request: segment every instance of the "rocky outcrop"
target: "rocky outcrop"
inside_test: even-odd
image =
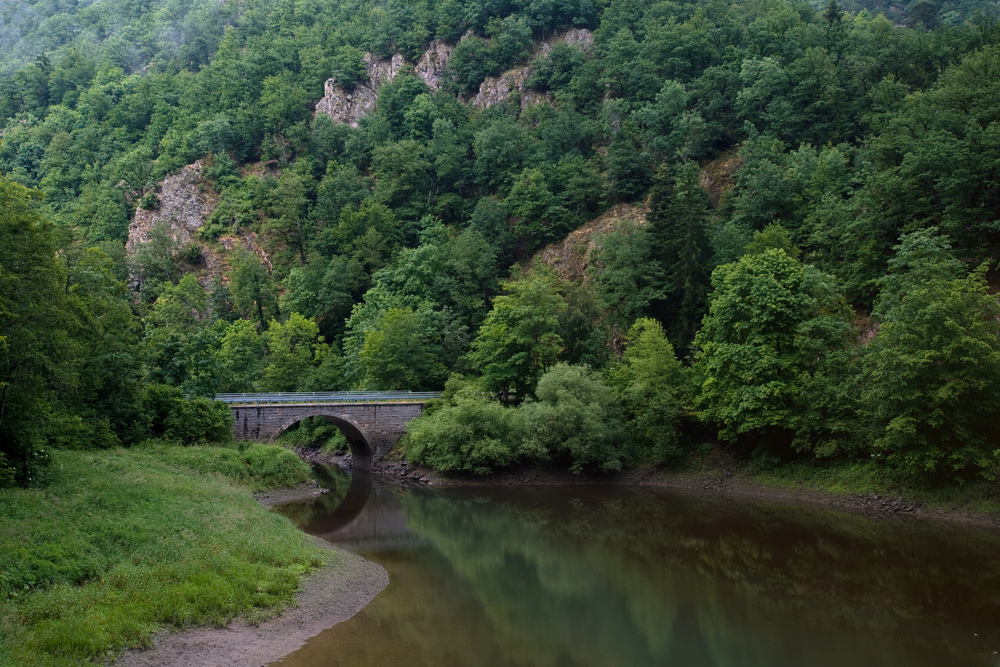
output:
[[[367,53],[365,59],[368,79],[351,90],[339,86],[334,78],[325,82],[324,97],[316,104],[316,112],[328,114],[335,122],[357,127],[360,118],[373,110],[376,104],[378,89],[385,83],[392,80],[404,66],[403,56],[396,54],[389,60],[380,60]],[[524,66],[507,72],[498,77],[489,77],[481,84],[479,92],[471,102],[476,108],[487,108],[503,103],[515,90],[520,94],[521,108],[540,102],[551,102],[551,96],[527,88],[525,84],[531,74],[531,68]],[[413,73],[427,84],[432,91],[439,90],[445,69],[455,47],[435,39],[413,68]],[[574,28],[545,41],[536,49],[536,53],[547,53],[555,44],[563,43],[578,47],[589,52],[593,45],[593,36],[590,30]]]
[[[588,222],[569,234],[562,240],[545,247],[531,259],[531,266],[545,265],[554,270],[561,279],[583,281],[587,280],[587,273],[594,251],[598,249],[598,240],[602,235],[619,230],[627,223],[638,225],[645,225],[649,210],[648,203],[638,204],[626,204],[622,203],[610,208],[598,217]]]
[[[547,52],[551,50],[552,46],[557,43],[564,43],[571,46],[576,46],[589,53],[593,46],[593,35],[590,30],[579,28],[574,28],[543,43],[541,47],[542,52]]]
[[[130,225],[126,248],[129,255],[133,255],[138,247],[150,240],[152,230],[159,225],[167,225],[177,251],[194,246],[199,248],[204,266],[197,269],[203,275],[199,282],[207,289],[213,280],[221,277],[230,268],[226,257],[201,241],[196,234],[215,210],[219,199],[205,184],[202,177],[202,163],[200,160],[183,168],[176,174],[168,176],[154,190],[159,200],[159,207],[155,210],[137,209]],[[219,238],[220,243],[228,252],[239,246],[256,255],[270,272],[271,266],[269,258],[257,242],[256,235],[249,231],[239,230],[236,236],[224,236]],[[129,278],[134,288],[138,285],[141,277],[135,273]]]
[[[496,106],[506,101],[512,92],[517,91],[523,94],[526,89],[526,82],[532,71],[527,67],[521,67],[504,73],[498,77],[487,77],[480,86],[479,92],[472,101],[473,106],[480,109]]]
[[[380,60],[369,54],[365,54],[367,77],[366,82],[359,82],[351,91],[338,85],[335,79],[329,79],[325,82],[324,97],[317,103],[316,110],[331,117],[335,122],[357,127],[359,119],[375,108],[378,89],[385,83],[392,80],[404,65],[403,55],[397,54],[388,60]]]
[[[520,95],[520,106],[522,110],[532,104],[552,101],[551,95],[527,88],[526,83],[532,73],[531,68],[526,66],[507,71],[499,77],[488,77],[481,85],[478,93],[471,103],[477,108],[487,108],[501,104],[516,90]],[[540,45],[538,52],[548,53],[555,44],[563,43],[589,51],[593,45],[593,37],[591,31],[584,29],[573,29],[563,34],[555,36]]]
[[[200,160],[182,168],[178,173],[165,178],[156,191],[159,201],[159,207],[155,210],[137,209],[130,225],[126,248],[129,253],[133,253],[138,245],[149,241],[152,228],[162,223],[168,223],[171,236],[179,246],[185,246],[192,242],[192,237],[216,207],[217,199],[202,188],[202,163]]]
[[[454,48],[446,43],[439,40],[434,40],[415,66],[414,73],[425,82],[432,91],[440,90],[441,77],[447,64],[451,57]]]
[[[473,106],[480,109],[492,107],[501,104],[506,101],[513,92],[517,91],[520,95],[520,106],[522,110],[531,104],[542,102],[551,102],[551,96],[546,93],[542,93],[527,87],[526,82],[530,78],[532,71],[529,67],[525,66],[506,72],[499,77],[489,77],[481,84],[479,92],[472,101]]]

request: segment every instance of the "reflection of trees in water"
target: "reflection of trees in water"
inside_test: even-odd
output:
[[[997,536],[943,526],[892,522],[814,510],[761,505],[734,507],[704,499],[639,494],[613,500],[586,497],[574,503],[533,502],[510,504],[456,500],[423,494],[407,494],[403,500],[412,530],[431,541],[461,577],[468,581],[515,662],[536,665],[581,664],[662,664],[751,665],[770,655],[773,664],[897,664],[904,654],[916,664],[945,664],[952,661],[944,646],[970,660],[969,635],[979,632],[983,659],[999,640],[1000,614],[990,592],[998,590]]]
[[[284,504],[280,508],[281,514],[287,517],[297,526],[301,528],[332,514],[345,498],[351,485],[352,476],[340,468],[332,466],[314,465],[313,470],[314,476],[321,487],[327,489],[326,493],[303,501]]]

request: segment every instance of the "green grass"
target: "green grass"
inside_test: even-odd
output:
[[[239,615],[254,621],[275,614],[292,601],[302,575],[333,556],[315,547],[283,517],[261,508],[237,479],[254,488],[298,479],[285,450],[275,447],[171,447],[160,444],[138,449],[100,452],[56,452],[54,481],[46,488],[0,490],[0,665],[72,665],[100,661],[127,648],[147,645],[157,629],[224,624]]]
[[[152,461],[159,461],[189,468],[205,473],[219,475],[239,482],[255,491],[284,486],[294,486],[310,480],[310,468],[291,451],[278,446],[243,442],[224,447],[220,446],[196,446],[184,447],[152,440],[134,451],[150,455]]]
[[[790,488],[805,488],[821,490],[833,493],[853,495],[874,493],[881,495],[903,495],[907,500],[922,502],[927,508],[956,509],[971,513],[988,514],[1000,514],[1000,484],[983,480],[937,487],[914,483],[895,477],[875,463],[839,463],[833,464],[800,463],[784,465],[775,469],[754,474],[753,479],[771,486]]]

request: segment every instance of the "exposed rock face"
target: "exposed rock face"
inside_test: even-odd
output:
[[[511,92],[516,90],[523,93],[525,89],[525,84],[532,71],[527,67],[522,67],[504,73],[499,77],[487,77],[480,86],[479,92],[472,101],[473,106],[481,109],[495,106],[504,102],[509,96]]]
[[[216,198],[202,190],[202,164],[200,160],[182,168],[177,174],[166,177],[157,190],[161,205],[157,210],[151,211],[137,209],[130,225],[126,248],[129,253],[133,253],[138,245],[148,241],[152,228],[164,221],[169,223],[171,236],[182,246],[191,242],[193,234],[203,226],[205,220],[216,208]]]
[[[525,84],[532,74],[531,68],[526,66],[507,71],[499,77],[489,77],[481,84],[479,92],[471,103],[477,108],[487,108],[503,103],[515,89],[520,93],[520,105],[522,110],[529,105],[541,102],[551,102],[553,98],[548,94],[528,89]],[[548,53],[554,44],[563,43],[577,46],[588,52],[594,43],[591,31],[584,29],[573,29],[564,34],[557,35],[541,44],[538,50],[542,53]]]
[[[431,90],[436,91],[440,88],[441,77],[446,66],[452,55],[453,47],[439,40],[433,40],[430,45],[429,49],[425,52],[416,65],[414,70],[415,74],[425,82]]]
[[[404,62],[402,55],[396,54],[389,60],[379,60],[370,54],[365,54],[365,61],[368,80],[358,84],[350,91],[338,86],[335,80],[331,78],[325,82],[324,97],[317,103],[316,110],[328,115],[336,122],[356,127],[360,118],[375,109],[377,91],[382,84],[392,80],[403,66]]]
[[[369,80],[357,85],[352,92],[337,85],[335,79],[328,79],[325,84],[324,97],[317,103],[316,110],[329,116],[336,122],[356,127],[360,118],[374,109],[379,87],[394,78],[404,66],[403,57],[399,54],[394,55],[391,60],[378,60],[366,53],[365,60]],[[522,109],[531,104],[551,100],[551,96],[527,89],[525,83],[532,73],[529,67],[519,67],[498,77],[488,77],[471,103],[478,108],[488,108],[504,102],[514,90],[520,92]],[[414,74],[424,81],[432,91],[440,90],[442,76],[455,48],[439,40],[434,40],[414,67]],[[544,53],[550,51],[554,44],[561,43],[577,46],[588,52],[594,44],[591,31],[584,29],[572,29],[541,44],[537,51]]]
[[[593,35],[590,30],[578,28],[574,28],[561,35],[558,36],[542,45],[543,53],[551,50],[551,45],[561,42],[573,46],[577,46],[586,52],[589,53],[593,46]]]
[[[213,280],[221,277],[229,267],[226,258],[199,240],[196,234],[217,206],[217,196],[202,186],[202,164],[200,160],[182,168],[177,174],[166,177],[158,187],[160,206],[156,211],[137,209],[130,225],[126,248],[129,255],[134,254],[138,246],[149,241],[151,230],[159,224],[168,224],[171,236],[179,248],[196,244],[201,250],[206,275],[200,279],[202,286],[208,288]],[[260,257],[264,266],[270,271],[271,265],[267,255],[256,241],[256,235],[252,232],[241,230],[238,237],[224,236],[218,240],[229,252],[238,245]],[[130,281],[134,287],[139,285],[139,275],[132,275]]]
[[[520,106],[522,110],[531,104],[542,102],[551,102],[551,96],[547,93],[543,93],[527,88],[526,83],[531,76],[532,70],[526,66],[506,72],[499,77],[489,77],[481,84],[479,92],[472,101],[473,106],[481,109],[496,106],[506,101],[512,92],[516,91],[520,93]]]
[[[640,204],[619,204],[609,209],[598,217],[582,225],[561,241],[549,245],[537,252],[530,262],[532,266],[546,265],[555,270],[560,279],[585,281],[592,256],[598,246],[597,241],[600,236],[606,233],[619,230],[627,220],[639,225],[645,225],[649,211],[648,202]]]

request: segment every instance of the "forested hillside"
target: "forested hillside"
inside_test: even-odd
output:
[[[846,5],[767,0],[747,2],[414,0],[367,3],[292,0],[2,4],[0,190],[0,484],[31,484],[44,471],[46,447],[112,447],[156,436],[189,442],[225,432],[228,413],[204,398],[220,391],[449,388],[447,401],[415,424],[405,446],[411,459],[442,469],[484,472],[521,462],[552,461],[576,470],[613,469],[639,461],[677,462],[702,440],[716,438],[763,466],[801,459],[874,461],[915,480],[942,483],[995,476],[1000,451],[1000,315],[992,286],[1000,234],[1000,26],[976,4],[949,3],[901,21]],[[616,204],[625,213],[590,237],[586,266],[567,278],[534,255]]]

